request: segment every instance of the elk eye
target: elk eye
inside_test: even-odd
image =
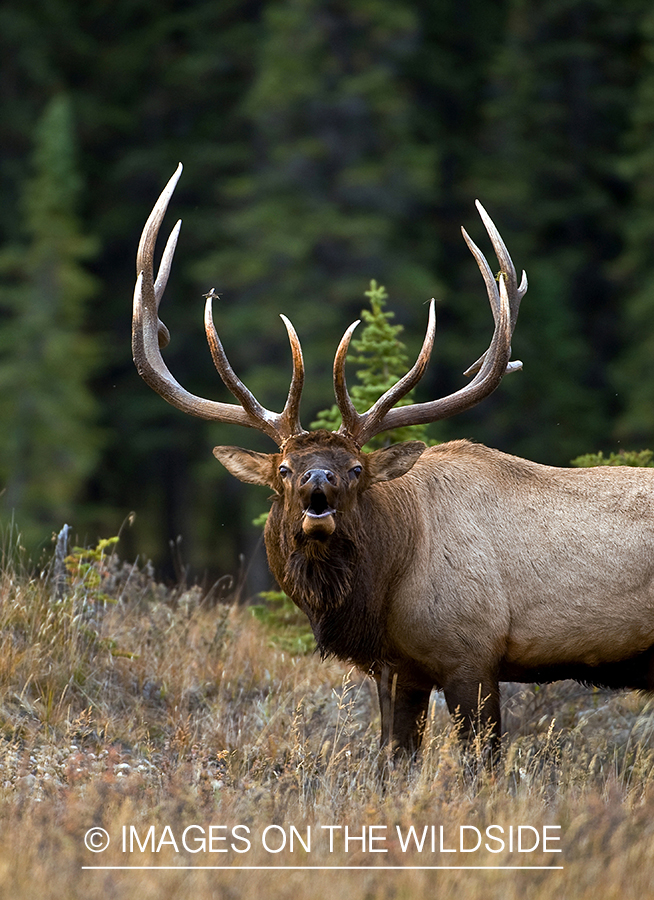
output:
[[[286,466],[282,464],[282,465],[279,466],[279,471],[281,478],[285,478],[289,475],[291,470]]]
[[[362,466],[360,465],[356,465],[350,470],[350,474],[356,478],[359,478],[362,472]]]

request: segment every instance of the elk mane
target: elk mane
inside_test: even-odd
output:
[[[314,631],[318,648],[323,658],[334,655],[366,667],[385,656],[384,617],[376,594],[373,574],[366,565],[362,550],[363,526],[359,512],[352,511],[341,517],[339,531],[326,543],[307,539],[300,529],[290,534],[282,534],[273,526],[267,543],[272,568],[287,593],[306,612]],[[281,572],[276,572],[275,558],[279,552]],[[291,547],[289,553],[284,553],[283,547]]]

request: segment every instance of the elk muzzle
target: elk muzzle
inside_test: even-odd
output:
[[[306,471],[301,477],[299,491],[303,507],[303,513],[302,528],[305,534],[314,537],[327,537],[335,531],[335,514],[334,503],[337,490],[337,479],[334,473],[327,469],[315,468]]]

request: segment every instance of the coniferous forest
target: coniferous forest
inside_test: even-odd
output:
[[[411,357],[423,339],[429,297],[437,298],[439,329],[434,357],[416,399],[443,396],[463,383],[462,371],[486,348],[493,328],[483,283],[459,232],[461,224],[491,254],[473,199],[481,199],[530,283],[512,345],[525,370],[508,378],[481,407],[432,428],[432,439],[468,437],[541,462],[563,465],[582,453],[654,447],[654,9],[646,0],[335,0],[110,0],[5,0],[0,7],[0,473],[2,529],[17,528],[36,557],[66,521],[83,542],[121,533],[126,554],[151,558],[163,571],[220,574],[247,566],[260,534],[250,521],[266,508],[266,492],[237,483],[215,462],[210,449],[220,442],[273,450],[271,442],[251,431],[206,424],[170,408],[139,379],[131,359],[130,322],[137,241],[153,203],[180,160],[185,167],[165,228],[181,216],[183,228],[161,315],[173,336],[165,357],[176,378],[196,395],[230,400],[212,366],[203,331],[203,295],[212,287],[222,296],[214,311],[225,349],[236,371],[266,407],[281,409],[290,379],[290,354],[279,312],[288,315],[300,335],[308,367],[302,415],[305,426],[332,402],[331,365],[339,338],[364,305],[371,278],[385,287]]]

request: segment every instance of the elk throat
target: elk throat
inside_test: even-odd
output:
[[[356,553],[355,545],[347,539],[339,536],[333,536],[327,541],[316,539],[311,532],[307,533],[303,528],[304,535],[298,541],[297,549],[288,555],[284,575],[284,583],[288,586],[290,595],[304,607],[308,607],[313,617],[319,618],[326,610],[333,610],[343,605],[352,592],[355,569]]]
[[[289,523],[282,514],[281,506],[273,502],[265,533],[266,548],[270,567],[281,588],[308,617],[322,657],[333,656],[353,662],[365,670],[386,656],[386,642],[384,638],[384,614],[376,594],[379,588],[369,560],[362,558],[361,547],[362,520],[359,515],[339,516],[337,529],[330,536],[312,537],[304,531],[300,517]]]
[[[328,541],[308,540],[289,556],[285,569],[284,587],[294,601],[308,615],[321,657],[335,656],[354,663],[365,670],[387,655],[383,617],[379,604],[371,601],[370,593],[361,577],[361,566],[355,543],[337,535]]]

